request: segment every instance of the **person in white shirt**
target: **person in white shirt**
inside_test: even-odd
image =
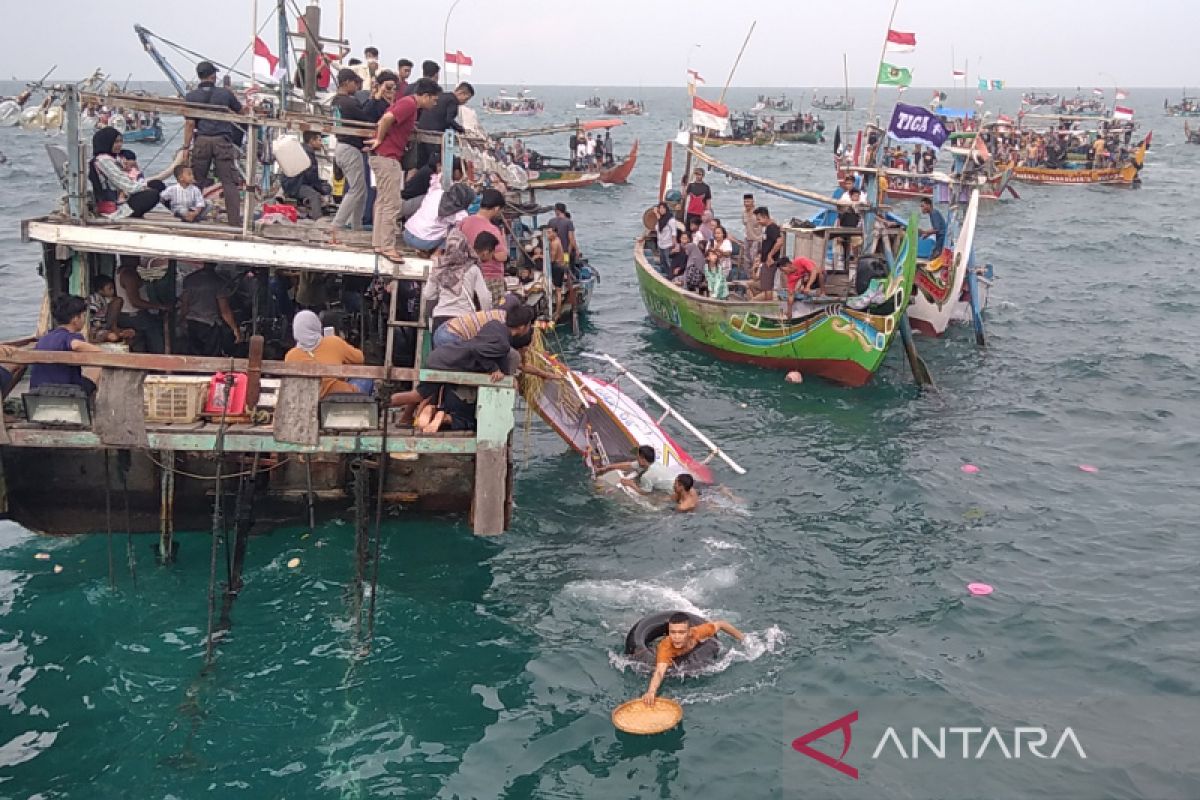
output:
[[[429,189],[421,203],[420,208],[404,223],[403,240],[407,245],[421,251],[434,251],[443,244],[450,229],[468,216],[465,209],[475,197],[472,191],[464,184],[452,184],[449,192],[444,191],[440,180],[435,179],[430,181]],[[471,196],[464,204],[459,198],[464,191]]]
[[[169,207],[174,215],[185,222],[196,222],[201,220],[209,209],[210,204],[206,201],[201,190],[195,183],[192,168],[187,165],[179,165],[174,168],[174,175],[177,182],[167,187],[161,195],[162,202]]]

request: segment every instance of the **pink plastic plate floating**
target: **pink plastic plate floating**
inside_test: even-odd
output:
[[[969,593],[975,596],[984,596],[989,595],[994,592],[994,587],[986,583],[972,582],[967,585],[967,589]]]
[[[965,464],[961,466],[961,471],[967,474],[975,474],[980,471],[979,467],[973,464]]]

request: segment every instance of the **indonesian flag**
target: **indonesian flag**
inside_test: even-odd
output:
[[[277,71],[279,60],[276,56],[272,54],[267,44],[261,38],[255,37],[252,73],[257,78],[262,78],[274,82],[278,81]]]
[[[729,108],[725,105],[709,102],[698,96],[693,96],[692,101],[693,112],[692,117],[693,126],[705,128],[721,133],[727,132],[729,128]]]
[[[687,71],[688,81],[688,85],[703,84],[707,83],[704,79],[697,70],[689,69]]]
[[[1103,89],[1098,88],[1094,88],[1092,92],[1094,96],[1099,97],[1103,97],[1104,93]]]
[[[471,58],[460,51],[453,53],[446,53],[444,54],[447,73],[454,73],[456,82],[469,78],[472,70],[473,62]]]
[[[952,75],[952,80],[966,80],[966,75],[965,71],[959,70],[953,70]]]
[[[1134,112],[1133,109],[1123,106],[1114,106],[1113,116],[1115,119],[1126,120],[1132,120],[1134,116]]]
[[[1119,88],[1115,89],[1115,100],[1124,100],[1127,98],[1128,94],[1126,90]]]
[[[902,32],[889,29],[886,41],[886,52],[911,52],[915,50],[916,42],[916,38],[914,33]]]

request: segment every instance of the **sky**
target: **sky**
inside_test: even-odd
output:
[[[870,86],[874,78],[893,0],[753,0],[692,0],[688,4],[619,0],[576,2],[572,0],[460,0],[450,18],[448,46],[474,58],[473,82],[484,84],[611,86],[682,86],[687,66],[697,69],[711,87],[724,84],[751,23],[758,22],[733,81],[733,86],[802,88],[841,86],[843,52],[848,53],[850,86]],[[1003,80],[1010,86],[1200,87],[1200,67],[1191,56],[1200,22],[1200,3],[1178,0],[1063,2],[1056,0],[1006,0],[1002,2],[901,0],[892,28],[917,34],[916,52],[888,55],[888,62],[913,69],[913,85],[951,89],[952,52],[958,69],[966,64],[972,85],[980,77]],[[101,66],[114,79],[157,80],[162,76],[142,50],[132,29],[134,23],[217,60],[232,61],[250,41],[253,0],[127,0],[100,6],[76,0],[5,0],[5,23],[0,29],[0,79],[37,77],[57,63],[56,77],[81,77]],[[356,56],[369,44],[379,47],[382,61],[440,59],[446,13],[454,0],[345,0],[347,37]],[[324,32],[336,37],[338,0],[321,0]],[[166,49],[170,61],[191,78],[192,63]],[[260,25],[266,22],[275,0],[258,0]],[[277,33],[272,22],[263,36],[276,51]],[[287,0],[302,8],[309,0]]]

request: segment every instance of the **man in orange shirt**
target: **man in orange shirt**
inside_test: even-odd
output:
[[[718,632],[723,632],[741,641],[744,635],[730,623],[720,620],[692,626],[688,614],[679,611],[669,618],[667,635],[658,643],[656,653],[656,667],[647,692],[642,697],[643,701],[650,706],[654,704],[657,692],[667,672],[673,661],[689,653],[705,640],[716,636]]]

